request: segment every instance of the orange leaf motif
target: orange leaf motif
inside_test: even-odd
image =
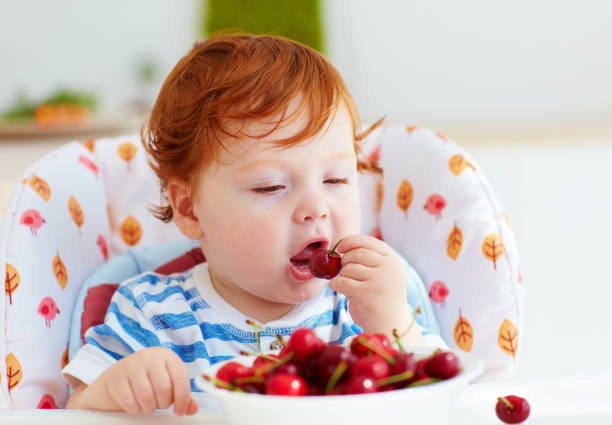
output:
[[[509,221],[507,214],[504,212],[502,215],[509,229],[512,231],[512,227]]]
[[[81,142],[81,144],[91,152],[93,153],[94,151],[96,139],[94,138],[92,138]]]
[[[406,124],[405,129],[407,133],[411,133],[413,131],[417,129],[417,127],[415,126],[407,125]]]
[[[378,179],[376,183],[376,210],[377,212],[381,212],[383,203],[384,195],[384,187],[382,179]]]
[[[9,353],[6,358],[6,362],[8,383],[8,388],[10,392],[13,389],[19,384],[22,379],[22,368],[17,358],[13,353]]]
[[[461,229],[457,225],[455,221],[454,226],[450,233],[448,237],[447,244],[447,248],[446,250],[447,254],[451,259],[456,260],[459,255],[462,248],[463,241],[463,237]]]
[[[507,354],[515,358],[517,353],[518,347],[518,333],[517,329],[513,323],[509,319],[504,319],[499,329],[498,336],[498,344],[502,351]]]
[[[69,362],[69,353],[68,348],[66,348],[62,355],[61,362],[61,368],[63,369]]]
[[[9,304],[12,304],[12,293],[16,290],[20,283],[20,276],[16,268],[10,264],[6,262],[5,286],[5,294],[9,296]]]
[[[133,143],[129,142],[125,142],[118,146],[117,150],[119,157],[128,163],[128,170],[130,170],[130,163],[136,153],[138,149]]]
[[[52,266],[53,272],[61,288],[63,289],[67,286],[68,280],[68,273],[66,267],[60,257],[58,252],[52,262]]]
[[[142,229],[140,224],[135,218],[130,215],[124,221],[121,226],[121,236],[123,240],[127,245],[132,246],[136,245],[140,240],[142,236]]]
[[[411,204],[413,197],[413,189],[411,184],[407,180],[403,179],[398,190],[397,194],[397,198],[396,202],[400,210],[404,212],[405,217],[407,217],[407,212]]]
[[[499,258],[505,253],[505,249],[503,245],[501,237],[497,233],[493,233],[486,236],[482,245],[482,252],[486,258],[493,262],[494,266],[494,270],[496,270],[496,263]]]
[[[451,157],[448,164],[451,172],[457,176],[461,174],[466,168],[470,167],[475,172],[475,167],[470,163],[460,154],[456,154]]]
[[[68,208],[70,215],[72,219],[78,227],[79,231],[79,236],[81,233],[81,227],[84,221],[84,216],[83,211],[80,205],[76,199],[71,195],[68,202]]]
[[[472,347],[474,334],[473,329],[471,325],[467,319],[461,315],[461,310],[459,310],[459,317],[454,327],[454,339],[458,347],[464,351],[470,352]]]
[[[51,191],[50,187],[47,182],[43,179],[34,175],[29,179],[29,186],[36,192],[37,192],[44,201],[47,202],[49,201],[51,195]]]

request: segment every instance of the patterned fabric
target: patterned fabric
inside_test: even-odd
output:
[[[203,368],[220,361],[239,356],[241,351],[270,353],[278,348],[275,343],[277,334],[287,337],[298,327],[312,327],[320,337],[329,342],[340,343],[363,330],[352,321],[348,311],[348,302],[345,296],[325,287],[318,296],[298,306],[282,318],[264,324],[258,340],[254,328],[246,323],[249,318],[228,304],[217,294],[210,280],[207,263],[203,263],[188,271],[167,276],[149,272],[123,282],[113,296],[104,323],[88,330],[85,335],[86,344],[62,371],[70,382],[74,376],[89,385],[107,368],[127,355],[147,347],[160,346],[172,349],[185,363],[192,382],[192,391],[199,391],[193,382]],[[422,282],[413,271],[407,283],[410,304],[423,306],[423,314],[417,315],[417,321],[428,343],[435,347],[446,346],[437,333],[439,329]]]
[[[483,358],[486,364],[486,371],[481,380],[507,378],[514,374],[519,360],[524,291],[516,243],[507,215],[479,166],[465,151],[443,135],[424,128],[394,126],[379,130],[370,136],[365,151],[384,169],[384,178],[364,178],[362,182],[363,206],[375,210],[362,230],[379,236],[406,257],[424,280],[442,328],[442,335],[449,345]]]
[[[85,281],[102,263],[131,247],[153,245],[183,237],[174,225],[163,224],[149,213],[149,203],[159,201],[158,188],[136,136],[130,136],[70,143],[50,153],[26,170],[8,205],[0,231],[0,276],[5,276],[5,298],[0,304],[0,394],[11,408],[64,407],[69,390],[60,372],[67,359],[70,318],[77,294]],[[366,141],[365,152],[378,160],[384,171],[384,180],[363,176],[360,180],[362,199],[362,232],[379,235],[410,262],[424,281],[441,327],[443,337],[449,345],[475,354],[484,360],[489,377],[512,376],[520,358],[524,297],[516,243],[505,213],[477,164],[456,144],[431,130],[401,126],[391,126],[372,133]]]

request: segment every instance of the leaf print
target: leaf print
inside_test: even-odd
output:
[[[137,147],[133,143],[129,142],[125,142],[118,146],[117,151],[120,158],[127,162],[129,171],[131,168],[131,161],[137,152]]]
[[[5,284],[5,294],[9,296],[9,304],[12,305],[12,295],[20,284],[20,276],[17,270],[14,266],[9,263],[6,263]]]
[[[405,128],[406,132],[409,133],[410,133],[417,129],[417,127],[416,126],[406,125]]]
[[[96,163],[84,155],[80,155],[79,158],[79,162],[82,164],[95,175],[97,176],[99,172],[98,165],[97,167]]]
[[[474,335],[472,326],[466,318],[461,315],[461,310],[459,310],[459,317],[454,327],[454,339],[458,347],[464,351],[470,352],[472,347]]]
[[[407,212],[412,202],[413,196],[413,189],[411,184],[405,179],[403,179],[398,190],[396,202],[400,210],[404,212],[405,217],[407,217]]]
[[[450,169],[453,174],[457,176],[461,174],[468,167],[475,171],[475,167],[470,163],[460,154],[456,154],[451,157],[448,164]]]
[[[511,231],[513,230],[508,218],[507,214],[504,212],[503,214],[502,212],[502,217],[503,217],[508,227]]]
[[[87,140],[81,142],[81,144],[91,152],[93,153],[94,151],[96,139],[95,138],[91,138]]]
[[[142,229],[138,221],[133,217],[130,214],[124,221],[121,226],[121,236],[123,240],[127,245],[132,246],[136,245],[140,241],[142,234]]]
[[[61,362],[61,368],[63,369],[69,362],[69,353],[68,346],[64,351],[62,355]]]
[[[382,178],[381,178],[377,180],[376,185],[376,211],[380,213],[381,212],[384,198],[384,187],[383,183]]]
[[[501,237],[495,233],[490,233],[484,240],[482,246],[482,252],[486,258],[493,262],[494,270],[496,270],[496,263],[499,258],[505,253],[505,249],[503,245]]]
[[[10,392],[21,382],[23,374],[21,365],[16,357],[13,353],[9,353],[6,358],[6,362],[8,383],[8,388]]]
[[[59,257],[59,251],[53,259],[52,264],[52,269],[58,283],[63,290],[66,287],[68,282],[68,274],[67,269],[60,256]]]
[[[79,235],[81,235],[81,227],[84,221],[84,215],[81,207],[77,200],[72,196],[70,196],[68,204],[68,208],[70,215],[72,219],[78,227]]]
[[[459,255],[462,248],[463,241],[463,237],[461,229],[457,225],[455,221],[454,226],[449,235],[447,242],[447,251],[446,249],[447,254],[451,259],[456,260]]]
[[[45,202],[49,201],[51,194],[51,190],[49,184],[43,179],[34,175],[29,179],[29,185]]]
[[[518,347],[518,333],[517,329],[513,323],[509,319],[504,319],[499,329],[498,336],[498,344],[501,350],[505,353],[515,358],[517,353]]]

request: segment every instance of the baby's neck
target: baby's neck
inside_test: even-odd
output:
[[[259,323],[264,324],[279,319],[283,317],[297,306],[294,304],[287,304],[274,302],[257,297],[247,292],[235,285],[220,278],[209,268],[209,274],[213,287],[220,297],[233,307],[246,316],[253,319]]]

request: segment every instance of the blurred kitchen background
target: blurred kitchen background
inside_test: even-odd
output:
[[[257,32],[279,33],[298,39],[323,51],[342,73],[359,106],[365,123],[386,115],[388,122],[432,127],[465,147],[488,175],[508,213],[519,244],[526,295],[526,313],[520,378],[538,378],[612,372],[612,279],[609,266],[612,253],[612,3],[607,0],[426,1],[374,0],[196,0],[18,1],[0,0],[0,110],[5,119],[0,124],[0,211],[4,211],[10,192],[27,166],[48,151],[75,138],[136,132],[166,75],[195,40],[202,39],[215,28],[234,27]]]

